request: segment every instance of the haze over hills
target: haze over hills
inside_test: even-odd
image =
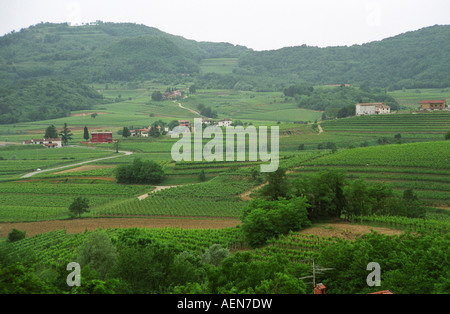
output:
[[[293,84],[304,83],[315,85],[342,84],[358,85],[363,84],[391,89],[437,87],[450,87],[450,54],[450,25],[428,27],[364,45],[322,48],[303,46],[267,51],[254,51],[245,47],[224,43],[199,42],[163,32],[155,28],[129,23],[108,23],[98,22],[93,24],[73,27],[66,24],[43,23],[0,37],[0,83],[9,84],[23,79],[38,78],[68,79],[86,83],[106,83],[116,81],[162,80],[168,82],[193,83],[202,88],[232,88],[258,90],[281,90]],[[237,63],[230,74],[206,73],[201,71],[201,61],[213,58],[234,58]]]

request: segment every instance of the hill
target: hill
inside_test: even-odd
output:
[[[73,27],[65,23],[61,24],[43,23],[0,37],[0,81],[7,81],[24,79],[36,77],[46,77],[70,79],[88,82],[103,82],[150,79],[161,74],[191,74],[199,72],[199,64],[202,58],[227,57],[237,57],[248,48],[222,43],[197,42],[165,33],[155,28],[129,23],[109,23],[98,22],[88,25]]]
[[[93,89],[85,85],[71,81],[67,81],[48,79],[29,79],[5,86],[0,87],[0,124],[7,124],[58,118],[68,116],[71,111],[90,109],[94,105],[103,102],[103,96]]]
[[[284,48],[279,50],[258,52],[254,51],[247,53],[239,59],[240,72],[250,76],[254,75],[280,77],[285,76],[294,81],[300,81],[317,84],[359,84],[366,81],[373,86],[391,87],[396,89],[407,88],[432,87],[446,87],[450,85],[450,79],[447,74],[450,69],[450,57],[447,52],[450,47],[450,25],[429,27],[417,31],[405,33],[394,37],[362,45],[356,45],[349,47],[334,47],[322,48],[305,46]]]
[[[164,79],[195,83],[201,88],[235,88],[243,90],[280,91],[293,84],[304,83],[319,85],[339,84],[346,83],[356,85],[366,84],[391,89],[450,86],[450,80],[447,74],[450,69],[450,57],[446,52],[450,47],[450,25],[430,27],[362,45],[323,48],[303,46],[285,48],[269,51],[254,51],[245,47],[224,43],[199,42],[165,33],[155,28],[129,23],[109,23],[98,22],[87,25],[72,27],[66,24],[43,23],[0,37],[0,83],[36,77],[68,78],[85,82],[108,83],[106,82]],[[222,60],[226,58],[234,63],[230,71],[223,71],[219,66],[215,73],[201,71],[202,65],[210,64],[204,60]]]

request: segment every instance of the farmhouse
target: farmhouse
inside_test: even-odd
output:
[[[390,112],[390,106],[388,106],[384,103],[358,103],[360,104],[356,104],[356,110],[355,114],[358,116],[364,115],[385,114],[389,114]]]
[[[190,121],[188,120],[178,120],[180,126],[185,126],[189,128],[190,126]]]
[[[23,144],[28,145],[41,145],[48,148],[57,148],[62,147],[62,140],[59,138],[51,138],[47,139],[43,138],[45,139],[35,139],[24,141]]]
[[[143,137],[148,137],[151,127],[149,126],[148,128],[144,128],[132,130],[130,132],[132,136]]]
[[[420,106],[420,110],[424,111],[435,110],[441,110],[445,109],[446,105],[446,101],[444,100],[424,100],[419,102]]]
[[[94,143],[111,143],[113,140],[112,136],[112,132],[92,132],[91,135],[91,142]]]
[[[171,100],[177,99],[177,98],[182,96],[182,90],[173,90],[175,91],[171,91],[165,92],[164,97],[164,99]]]
[[[220,126],[231,126],[232,122],[232,119],[222,119],[224,120],[220,120],[217,125]]]

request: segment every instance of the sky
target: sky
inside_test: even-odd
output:
[[[199,41],[226,42],[260,51],[303,45],[323,47],[334,46],[348,46],[380,40],[403,33],[434,25],[450,25],[450,0],[275,0],[123,0],[0,0],[0,36],[43,22],[59,23],[68,22],[75,26],[99,20],[106,22],[128,22],[147,25],[168,33]]]

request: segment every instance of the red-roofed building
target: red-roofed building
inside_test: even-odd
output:
[[[92,132],[91,135],[91,142],[94,143],[111,143],[113,140],[112,136],[112,132]]]
[[[446,101],[444,100],[424,100],[419,102],[420,106],[420,110],[441,110],[445,109],[446,105]]]
[[[370,294],[395,294],[389,290],[383,290],[381,291],[380,291],[369,293]]]

